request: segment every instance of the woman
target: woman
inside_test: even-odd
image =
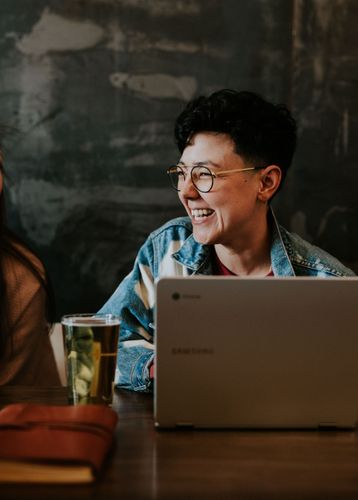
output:
[[[48,320],[53,303],[45,270],[40,260],[6,227],[5,218],[5,208],[3,188],[4,180],[4,174],[2,156],[0,151],[0,384],[50,386],[60,384],[59,378],[49,337],[49,324]]]
[[[175,135],[180,155],[180,160],[166,171],[188,216],[170,221],[150,235],[139,251],[132,271],[122,282],[100,312],[117,314],[122,317],[116,383],[124,388],[139,391],[152,391],[154,349],[155,287],[157,280],[165,276],[218,275],[255,276],[319,276],[323,277],[354,276],[353,272],[332,256],[282,227],[272,212],[270,202],[280,188],[291,163],[296,143],[296,124],[287,108],[271,103],[254,93],[223,89],[207,97],[201,96],[190,102],[176,120]]]

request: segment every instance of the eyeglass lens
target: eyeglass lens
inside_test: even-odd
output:
[[[192,168],[190,173],[192,181],[194,185],[199,191],[204,192],[208,192],[212,189],[213,183],[214,178],[209,168],[202,166],[196,166]],[[169,169],[169,174],[171,182],[174,188],[179,191],[183,188],[187,175],[189,175],[189,171],[177,166]]]

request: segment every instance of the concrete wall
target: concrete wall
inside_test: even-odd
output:
[[[225,87],[254,90],[274,101],[289,104],[299,123],[299,147],[286,188],[274,203],[277,214],[285,226],[330,251],[358,272],[357,161],[358,2],[353,0],[12,0],[0,0],[0,122],[13,128],[4,140],[7,174],[7,199],[11,224],[44,258],[54,282],[58,304],[58,313],[97,310],[130,268],[138,248],[148,233],[169,218],[183,213],[175,195],[169,188],[164,169],[178,158],[172,135],[174,119],[190,97]]]

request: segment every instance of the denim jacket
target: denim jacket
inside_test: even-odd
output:
[[[165,276],[188,276],[196,274],[213,275],[213,247],[197,243],[193,238],[191,221],[188,217],[181,217],[172,220],[150,234],[138,253],[132,272],[121,283],[113,294],[99,312],[118,314],[121,318],[120,338],[115,383],[122,388],[138,391],[151,391],[152,385],[149,375],[149,369],[154,357],[154,328],[155,284],[158,279]],[[275,276],[310,276],[331,277],[354,276],[354,272],[344,266],[338,260],[319,248],[305,241],[297,235],[290,233],[278,224],[271,211],[271,231],[272,235],[271,254],[272,271]]]

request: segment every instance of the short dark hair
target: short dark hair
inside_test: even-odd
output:
[[[189,102],[175,122],[175,137],[178,148],[181,154],[195,133],[202,132],[214,132],[228,134],[235,143],[236,151],[246,161],[259,166],[266,166],[272,164],[279,166],[282,172],[282,180],[284,179],[292,160],[296,145],[296,123],[286,106],[272,104],[256,93],[245,91],[240,92],[228,89],[224,89],[213,93],[208,97],[200,96]]]

